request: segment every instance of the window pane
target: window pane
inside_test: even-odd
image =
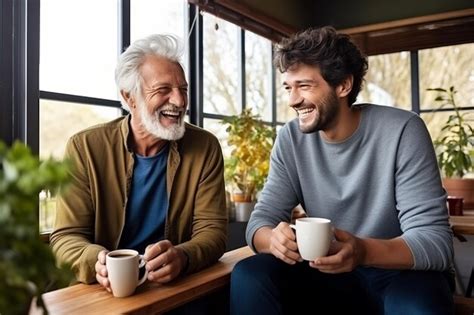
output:
[[[428,129],[432,139],[434,140],[440,135],[441,131],[441,125],[445,124],[449,117],[451,115],[455,112],[452,111],[442,111],[444,112],[422,113],[421,112],[420,116],[424,121]]]
[[[41,191],[39,197],[39,233],[46,233],[51,232],[54,226],[54,222],[56,209],[56,196],[52,195],[50,191]]]
[[[420,76],[420,93],[421,109],[435,109],[439,106],[434,100],[437,94],[433,92],[427,92],[426,89],[439,87],[447,89],[453,85],[457,91],[456,97],[457,105],[465,107],[474,106],[474,43],[468,44],[421,50],[419,52]]]
[[[264,121],[272,121],[271,98],[271,42],[264,38],[248,31],[245,34],[245,46],[246,78],[246,108],[252,108],[254,114],[259,114]]]
[[[85,0],[77,1],[49,0],[41,2],[40,49],[40,90],[118,100],[114,79],[114,70],[117,58],[117,0]]]
[[[121,115],[121,109],[101,106],[86,105],[74,103],[62,102],[46,100],[40,100],[40,157],[44,159],[51,156],[58,159],[62,158],[67,140],[75,133],[93,125],[109,121]],[[55,202],[54,197],[47,192],[40,193],[40,232],[45,232],[51,229],[53,223],[55,211]]]
[[[240,107],[237,100],[238,82],[238,70],[237,61],[239,57],[237,47],[238,27],[206,13],[203,17],[204,28],[203,69],[204,83],[203,81],[204,112],[208,113],[228,115],[232,115],[240,113]]]
[[[405,109],[411,110],[410,63],[410,56],[408,52],[401,52],[397,53],[372,56],[368,57],[369,67],[363,86],[356,103],[369,103],[392,106]]]
[[[185,0],[131,0],[131,42],[155,33],[168,33],[176,35],[185,41],[185,14],[187,5]]]
[[[58,158],[62,158],[67,140],[75,133],[88,127],[114,119],[120,116],[121,112],[119,108],[101,106],[85,105],[81,104],[46,100],[41,99],[40,103],[40,155],[43,159],[51,156]]]
[[[203,122],[204,128],[214,134],[219,140],[223,153],[224,157],[226,157],[230,156],[231,150],[231,149],[227,143],[228,134],[227,134],[226,130],[226,126],[222,124],[222,120],[212,119],[208,118],[204,118]]]
[[[290,121],[296,117],[296,112],[289,105],[288,107],[289,101],[289,97],[286,91],[283,86],[283,82],[284,78],[282,73],[277,69],[275,73],[276,97],[277,121],[284,123]]]

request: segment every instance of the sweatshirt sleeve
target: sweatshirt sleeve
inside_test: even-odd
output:
[[[403,233],[402,237],[408,245],[414,257],[414,264],[413,269],[420,270],[446,270],[451,266],[453,254],[452,232],[449,225],[449,219],[446,204],[446,194],[442,186],[435,154],[429,134],[423,121],[417,116],[413,116],[407,123],[401,136],[397,155],[395,181],[395,194],[401,229]]]
[[[246,239],[249,246],[255,251],[253,244],[253,236],[258,229],[264,226],[274,227],[283,221],[289,222],[291,218],[291,210],[298,204],[297,195],[291,181],[288,171],[291,167],[285,163],[284,154],[282,148],[289,147],[288,132],[287,128],[281,129],[273,147],[270,162],[270,168],[268,177],[254,210],[253,210],[247,226],[246,235]]]

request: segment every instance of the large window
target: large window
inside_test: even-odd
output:
[[[60,159],[67,140],[72,134],[91,125],[117,117],[121,114],[117,104],[117,108],[103,107],[100,103],[88,104],[86,100],[78,104],[69,101],[72,95],[87,98],[107,99],[114,101],[118,100],[114,80],[114,68],[118,54],[117,1],[113,0],[98,1],[88,0],[75,2],[59,0],[42,1],[40,16],[40,79],[39,83],[40,89],[46,97],[54,93],[56,101],[44,97],[40,100],[39,123],[39,138],[40,156],[44,157],[53,156]],[[87,23],[84,23],[84,16],[87,16]]]
[[[93,0],[73,1],[49,0],[41,2],[40,24],[40,82],[41,98],[39,106],[39,155],[44,158],[51,156],[58,158],[63,156],[65,144],[70,136],[79,131],[93,125],[109,121],[122,115],[114,78],[114,71],[118,55],[122,49],[118,40],[127,32],[119,22],[120,1],[112,0],[97,1]],[[141,0],[133,0],[131,4],[130,12],[121,12],[125,16],[130,15],[130,33],[133,40],[155,33],[173,33],[185,40],[187,1],[165,0],[161,1]],[[48,192],[43,192],[40,196],[40,230],[44,232],[52,228],[55,211],[54,197]]]
[[[41,97],[39,105],[39,155],[44,158],[51,156],[62,158],[66,142],[72,134],[93,125],[107,121],[120,116],[121,112],[114,80],[114,69],[119,51],[118,44],[118,10],[117,1],[113,0],[96,1],[92,0],[75,1],[50,0],[41,2],[40,21],[40,66],[39,70]],[[41,192],[40,197],[40,231],[45,232],[51,229],[55,213],[55,199],[49,192]]]
[[[40,156],[62,157],[67,139],[74,133],[90,126],[108,121],[121,115],[120,106],[114,80],[114,67],[121,48],[118,40],[126,31],[118,18],[120,1],[106,0],[97,5],[92,0],[76,2],[71,10],[60,0],[51,0],[41,7],[41,54],[40,87],[41,91],[39,138]],[[221,119],[227,116],[239,114],[244,107],[249,107],[270,124],[282,125],[293,112],[285,105],[279,105],[277,112],[274,104],[284,102],[285,95],[280,82],[275,92],[274,73],[271,65],[272,49],[270,41],[252,33],[244,31],[235,25],[208,14],[203,14],[202,22],[203,32],[202,68],[203,78],[203,105],[189,104],[195,108],[202,108],[203,127],[214,133],[220,141],[226,156],[231,153],[226,141],[227,135]],[[196,27],[196,20],[188,21],[187,10],[189,6],[185,0],[166,0],[162,1],[142,0],[130,0],[130,42],[154,33],[173,33],[188,42],[188,26]],[[54,197],[44,191],[40,197],[40,230],[47,231],[52,227],[54,215]],[[83,22],[83,16],[89,16],[86,27]],[[274,118],[274,112],[285,113]],[[187,52],[194,57],[195,52]],[[183,61],[186,67],[186,57]]]
[[[7,122],[10,127],[18,122],[37,137],[37,146],[42,157],[62,155],[65,143],[71,134],[95,124],[110,120],[122,114],[114,80],[114,70],[117,57],[129,42],[153,33],[174,33],[185,40],[194,77],[187,79],[197,83],[189,91],[198,97],[190,98],[190,108],[198,114],[188,118],[193,123],[200,125],[214,133],[221,141],[225,154],[230,153],[226,144],[226,132],[221,122],[224,117],[240,113],[243,108],[249,107],[269,124],[279,128],[286,122],[294,118],[296,113],[288,106],[287,96],[282,86],[282,76],[271,64],[271,42],[266,39],[207,13],[203,13],[185,0],[132,0],[128,1],[106,0],[84,0],[80,1],[47,0],[41,1],[40,12],[39,52],[40,58],[38,74],[40,91],[39,109],[25,112],[24,119],[20,108],[14,118]],[[419,112],[426,122],[433,137],[439,132],[439,127],[449,114],[449,108],[438,111],[432,99],[433,95],[425,92],[428,87],[448,87],[453,84],[458,91],[458,103],[467,111],[474,110],[474,43],[461,45],[435,48],[417,51],[404,51],[370,57],[366,83],[358,101],[394,106]],[[46,230],[52,223],[51,197],[45,191],[41,196],[45,211],[41,211],[42,230]],[[200,32],[188,33],[188,29],[198,29]],[[27,72],[29,76],[34,68],[30,67]],[[27,96],[37,95],[37,90]]]

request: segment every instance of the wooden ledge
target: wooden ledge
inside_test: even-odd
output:
[[[165,312],[224,287],[230,283],[230,275],[236,263],[254,254],[249,247],[245,246],[225,253],[219,261],[208,268],[177,280],[170,284],[162,285],[148,282],[138,288],[134,295],[124,298],[115,298],[98,284],[88,285],[80,284],[43,294],[43,298],[51,314],[91,314],[95,313],[108,314],[159,314]],[[34,310],[29,315],[37,314]]]
[[[461,216],[450,216],[449,219],[452,228],[454,233],[459,234],[463,234],[474,235],[474,216],[472,215],[465,215]]]
[[[178,280],[168,285],[161,285],[154,283],[147,283],[137,289],[135,295],[125,298],[115,298],[97,284],[91,285],[80,284],[47,293],[42,296],[51,315],[60,314],[159,314],[165,312],[224,287],[229,284],[231,273],[236,263],[252,255],[252,250],[247,246],[228,252],[215,264],[206,269]],[[467,298],[459,296],[454,296],[456,315],[474,314],[474,298]],[[38,309],[31,309],[30,315],[42,314]]]
[[[454,296],[455,310],[455,315],[470,315],[474,314],[474,298],[468,298],[461,296],[456,295]]]

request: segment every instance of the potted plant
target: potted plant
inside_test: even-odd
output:
[[[455,101],[455,95],[457,92],[452,85],[449,89],[437,88],[427,90],[439,93],[435,99],[441,108],[448,106],[453,109],[454,113],[450,115],[442,127],[440,135],[434,140],[434,144],[437,154],[438,165],[443,175],[443,185],[449,195],[463,197],[464,201],[464,207],[469,209],[474,208],[474,179],[464,177],[473,171],[474,145],[474,130],[471,124],[473,120],[469,117],[472,113],[468,112],[462,113],[459,109]]]
[[[226,183],[230,185],[232,199],[236,204],[236,219],[245,221],[248,217],[255,201],[257,192],[260,191],[268,174],[269,169],[270,155],[276,133],[274,128],[265,124],[258,115],[253,115],[251,109],[244,109],[240,115],[235,115],[223,119],[223,124],[227,125],[228,143],[232,148],[230,156],[225,158],[225,175]],[[243,216],[239,214],[239,203],[247,203],[247,209],[243,211]]]
[[[67,163],[50,160],[40,161],[38,157],[32,154],[28,146],[16,141],[10,148],[0,141],[0,285],[0,314],[27,314],[34,297],[37,305],[47,313],[40,295],[53,287],[67,285],[72,278],[72,274],[66,266],[58,270],[55,263],[55,259],[48,245],[40,239],[38,221],[39,192],[45,189],[54,190],[68,180]]]

